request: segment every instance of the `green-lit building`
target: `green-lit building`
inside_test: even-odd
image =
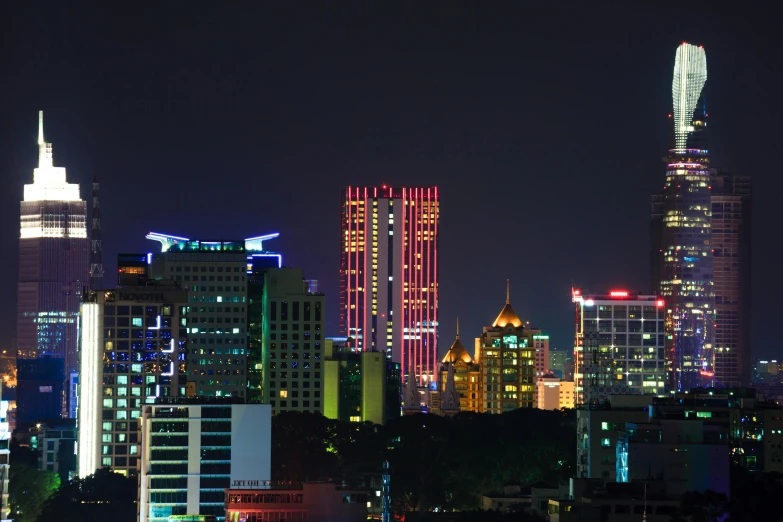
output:
[[[347,422],[372,422],[376,424],[384,424],[387,419],[400,416],[401,371],[399,364],[388,360],[383,352],[359,351],[349,349],[347,343],[338,339],[327,339],[325,343],[324,362],[324,408],[323,412],[326,417]]]

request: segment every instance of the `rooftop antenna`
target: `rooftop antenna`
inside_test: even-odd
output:
[[[52,148],[51,144],[46,143],[44,139],[43,124],[43,111],[39,111],[39,129],[38,134],[39,156],[39,168],[51,167],[53,165],[52,158]]]
[[[104,272],[102,262],[101,214],[99,202],[99,183],[96,176],[93,180],[92,195],[93,202],[92,213],[91,246],[90,263],[90,288],[94,291],[102,289]]]

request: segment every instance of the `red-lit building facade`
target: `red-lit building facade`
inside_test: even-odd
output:
[[[340,318],[342,335],[351,339],[352,347],[361,351],[384,351],[387,357],[400,362],[402,375],[409,375],[412,365],[420,386],[425,386],[434,380],[437,357],[438,323],[438,253],[439,193],[437,187],[411,187],[395,188],[384,185],[380,187],[348,187],[342,192]]]
[[[368,519],[368,504],[372,505],[381,499],[369,495],[367,491],[350,490],[339,487],[332,483],[301,483],[293,484],[286,488],[278,487],[271,489],[230,489],[225,492],[226,522],[360,522]]]
[[[661,396],[665,393],[666,370],[664,357],[666,308],[664,300],[652,295],[634,295],[625,290],[615,290],[602,294],[585,294],[574,288],[572,295],[575,311],[574,375],[576,404],[595,404],[603,402],[609,394],[640,394]]]

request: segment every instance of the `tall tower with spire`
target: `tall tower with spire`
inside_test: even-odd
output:
[[[20,207],[20,224],[17,337],[18,357],[25,359],[48,357],[64,359],[65,376],[77,370],[77,321],[81,293],[89,281],[89,262],[90,242],[87,231],[87,215],[86,202],[80,198],[79,185],[66,182],[66,168],[54,166],[52,145],[44,140],[43,111],[39,115],[38,143],[39,149],[39,166],[33,170],[33,183],[24,185],[24,195]]]
[[[699,386],[710,386],[714,383],[715,367],[714,327],[716,320],[711,217],[711,183],[706,139],[707,115],[702,98],[702,91],[707,79],[706,55],[703,47],[684,43],[676,50],[672,84],[672,118],[673,148],[669,150],[663,193],[653,195],[651,231],[652,290],[665,300],[667,312],[666,339],[667,388],[672,392],[686,391]]]

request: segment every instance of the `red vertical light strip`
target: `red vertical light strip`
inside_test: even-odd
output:
[[[411,261],[409,265],[410,275],[409,292],[410,320],[410,326],[409,333],[411,333],[410,344],[410,355],[414,369],[414,375],[418,375],[417,369],[418,361],[418,357],[416,339],[416,321],[418,316],[418,312],[416,308],[416,293],[417,275],[415,270],[417,247],[415,213],[416,191],[412,188],[410,191],[410,239],[409,244],[411,249],[410,256]]]
[[[409,244],[411,248],[409,270],[410,270],[409,285],[410,326],[409,328],[410,338],[409,353],[412,360],[414,376],[418,374],[417,370],[418,358],[416,339],[416,323],[418,311],[416,309],[416,291],[417,275],[415,269],[417,245],[416,242],[415,206],[416,196],[416,191],[412,188],[410,191],[410,209],[409,213],[410,217],[410,237]]]
[[[415,302],[415,321],[414,326],[416,330],[415,349],[416,364],[418,368],[418,382],[421,387],[423,383],[422,375],[423,365],[423,360],[421,351],[421,274],[419,269],[420,263],[421,248],[420,239],[420,197],[419,188],[415,188],[414,222],[415,249],[414,255],[415,277],[415,292],[414,296]]]
[[[346,254],[345,254],[347,261],[347,270],[345,276],[347,300],[347,308],[344,312],[346,317],[346,330],[345,335],[351,337],[351,299],[352,288],[351,281],[351,251],[350,251],[352,239],[351,233],[352,229],[352,222],[353,218],[351,204],[351,187],[348,186],[344,205],[345,204],[347,208],[347,240],[343,231]]]
[[[372,238],[369,233],[370,222],[367,218],[368,206],[368,188],[365,186],[364,193],[365,222],[364,233],[365,239],[364,246],[364,267],[365,265],[363,286],[365,294],[365,300],[367,295],[367,286],[368,268],[372,268],[367,266],[368,258],[368,250],[367,245],[372,245],[372,242],[367,238]],[[366,305],[363,314],[363,337],[365,341],[363,345],[363,351],[368,351],[368,341],[367,318],[368,314],[373,312],[372,311],[373,302],[372,304],[372,292],[370,292],[370,306],[368,311]],[[369,350],[372,350],[372,333],[369,333]],[[369,258],[372,265],[372,251],[370,248],[370,256]]]
[[[431,207],[431,189],[427,187],[427,219],[425,220],[427,236],[427,256],[426,271],[427,305],[426,310],[427,338],[427,372],[433,381],[435,377],[434,366],[435,354],[432,354],[432,349],[433,343],[430,337],[430,332],[432,323],[430,311],[433,295],[431,291],[431,274],[430,270],[431,256],[431,229],[430,225]],[[433,367],[431,372],[431,366]]]
[[[407,286],[406,281],[407,277],[406,266],[410,266],[406,262],[406,257],[409,241],[407,209],[407,190],[403,187],[402,208],[402,225],[401,230],[403,238],[401,252],[402,257],[401,266],[401,275],[402,299],[400,309],[400,321],[402,337],[401,341],[402,345],[400,353],[403,376],[403,380],[407,377],[408,373],[407,367],[410,363],[408,358],[406,336],[406,320],[408,306],[405,299]]]
[[[361,220],[359,210],[359,198],[360,188],[356,187],[356,214],[357,218],[356,227],[356,253],[355,262],[356,264],[354,282],[356,294],[355,319],[355,328],[357,343],[357,349],[360,345],[362,350],[364,349],[364,343],[363,332],[362,335],[361,341],[359,341],[359,309],[363,307],[363,303],[361,299],[359,287],[359,275],[361,266],[359,261],[360,239],[359,231],[360,231]]]
[[[409,189],[408,222],[408,256],[409,258],[408,267],[408,347],[407,347],[409,363],[412,367],[413,374],[416,375],[416,364],[415,327],[416,312],[415,307],[415,272],[413,268],[415,260],[415,212],[414,203],[415,201],[413,189]]]
[[[430,239],[434,241],[433,248],[434,255],[433,256],[434,291],[433,292],[435,296],[433,304],[433,353],[437,355],[438,327],[438,275],[437,271],[438,267],[437,242],[438,238],[439,208],[439,200],[437,187],[435,187],[434,192],[436,207],[434,222],[434,238]]]
[[[415,377],[416,374],[415,334],[415,277],[413,267],[415,252],[414,215],[413,203],[415,202],[413,189],[409,189],[408,202],[408,275],[407,279],[408,295],[408,339],[407,348],[409,364]]]
[[[424,276],[421,271],[421,265],[424,243],[422,243],[422,220],[421,222],[422,196],[425,189],[416,189],[416,247],[417,251],[416,262],[416,297],[418,312],[418,322],[419,333],[416,337],[416,342],[418,347],[417,351],[419,358],[419,386],[424,386],[424,341],[423,337],[424,331],[423,327],[424,311],[422,304],[424,297],[424,292],[422,292],[422,286],[424,283]]]

